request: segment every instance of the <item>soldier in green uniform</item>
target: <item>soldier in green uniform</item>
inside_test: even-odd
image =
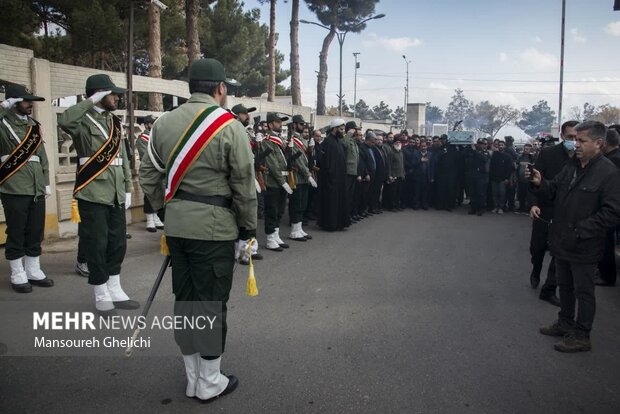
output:
[[[285,155],[286,149],[286,143],[281,135],[282,129],[282,122],[288,120],[288,117],[282,117],[275,113],[271,112],[267,114],[268,136],[262,143],[264,149],[271,148],[271,151],[265,160],[265,165],[268,170],[264,172],[266,189],[264,193],[265,214],[265,231],[267,238],[267,242],[265,246],[267,249],[280,252],[284,249],[290,247],[280,238],[279,231],[279,224],[285,209],[287,196],[294,192],[287,181],[288,173],[287,159]]]
[[[143,132],[139,134],[136,140],[136,146],[141,162],[147,157],[147,147],[150,137],[150,132],[154,123],[158,119],[149,114],[143,120],[144,129]],[[164,225],[163,224],[150,204],[148,198],[144,195],[143,204],[143,209],[146,219],[146,230],[150,232],[156,232],[157,229],[163,229]]]
[[[227,303],[232,284],[236,240],[239,252],[246,252],[250,241],[255,238],[257,219],[255,179],[252,155],[243,126],[227,111],[220,107],[225,105],[228,86],[237,82],[226,78],[224,67],[216,59],[201,59],[192,62],[189,71],[190,99],[155,124],[149,142],[149,156],[142,163],[140,169],[140,185],[156,210],[161,211],[165,207],[165,232],[171,257],[173,291],[175,295],[175,314],[185,302],[199,306],[206,301],[221,303],[221,346],[216,347],[207,339],[208,332],[175,333],[175,338],[184,357],[187,381],[186,396],[207,400],[232,392],[239,385],[236,376],[221,374],[221,356],[224,351],[227,327],[226,322]],[[162,192],[161,181],[165,176],[167,188]]]
[[[296,156],[294,172],[295,176],[296,186],[289,198],[289,216],[291,224],[291,230],[289,238],[296,241],[306,241],[313,238],[302,229],[303,220],[303,216],[308,203],[308,184],[316,189],[317,183],[310,174],[308,163],[308,146],[309,132],[306,122],[301,114],[292,116],[292,132],[289,144],[291,156]]]
[[[137,309],[140,303],[130,300],[121,287],[120,278],[121,267],[126,251],[126,230],[125,209],[130,207],[132,186],[130,167],[125,147],[122,141],[122,126],[120,120],[111,112],[116,110],[119,96],[127,91],[115,86],[107,74],[97,74],[89,77],[86,82],[86,99],[64,111],[59,120],[59,126],[72,137],[78,157],[78,171],[73,195],[77,200],[81,219],[80,228],[80,242],[85,251],[89,272],[88,283],[94,286],[95,305],[98,312],[103,315],[115,315],[115,308],[126,309]]]
[[[356,187],[358,185],[358,173],[359,151],[356,139],[356,134],[358,127],[354,121],[349,121],[345,126],[345,134],[344,141],[346,148],[346,171],[347,203],[349,210],[350,217],[352,222],[358,222],[354,217],[356,215],[356,211],[354,199]]]
[[[22,85],[11,84],[6,87],[6,99],[0,105],[0,195],[6,220],[6,238],[5,257],[9,262],[11,271],[10,280],[12,288],[19,293],[28,293],[32,291],[32,285],[43,287],[53,287],[53,281],[45,276],[40,267],[41,243],[44,235],[45,213],[45,200],[51,193],[49,185],[48,160],[45,152],[41,130],[37,121],[31,118],[34,101],[44,101],[44,98],[33,95]]]

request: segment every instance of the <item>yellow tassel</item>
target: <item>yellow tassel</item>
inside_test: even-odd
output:
[[[166,237],[163,233],[160,238],[160,253],[165,256],[169,256],[170,254],[168,246],[167,247]]]
[[[248,244],[248,249],[250,253],[249,264],[249,277],[248,275],[246,294],[251,297],[257,296],[259,294],[256,279],[254,273],[253,263],[251,253],[251,247],[253,240]]]
[[[71,204],[71,222],[76,223],[80,223],[81,221],[80,215],[79,213],[78,204],[76,199],[72,199]]]

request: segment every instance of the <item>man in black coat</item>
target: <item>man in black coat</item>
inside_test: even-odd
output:
[[[357,171],[364,174],[361,185],[361,203],[359,207],[360,215],[363,217],[367,217],[372,214],[370,204],[371,183],[375,175],[376,167],[376,163],[372,149],[374,147],[376,136],[372,131],[367,131],[365,137],[365,142],[359,144],[360,163],[365,167],[363,171]]]
[[[413,165],[414,171],[412,175],[412,179],[414,184],[413,203],[413,209],[416,210],[420,208],[427,211],[429,202],[428,196],[430,191],[430,186],[434,179],[433,165],[431,161],[431,153],[427,150],[427,146],[426,142],[421,142],[419,150],[415,151],[413,158]]]
[[[375,144],[371,149],[376,164],[375,175],[371,178],[370,193],[370,212],[374,214],[378,214],[382,213],[380,201],[382,188],[388,177],[389,171],[389,166],[387,162],[387,156],[385,152],[382,148],[383,142],[382,137],[378,136]]]
[[[319,206],[319,214],[318,225],[325,230],[329,231],[342,230],[350,225],[350,218],[347,200],[346,185],[346,149],[343,141],[345,125],[345,121],[341,119],[334,119],[330,124],[330,132],[321,145],[322,149],[321,165],[319,172],[319,189],[320,193]]]
[[[542,197],[538,197],[530,192],[528,199],[530,206],[530,215],[533,219],[530,246],[531,262],[533,266],[530,276],[530,282],[533,289],[538,287],[545,254],[548,249],[548,242],[549,224],[553,216],[553,201]],[[567,121],[561,127],[561,136],[564,141],[560,144],[542,149],[535,163],[535,169],[540,171],[544,180],[552,180],[562,169],[569,159],[573,156],[576,136],[574,128],[578,123],[577,121]],[[555,275],[555,259],[552,257],[548,270],[546,280],[540,292],[540,299],[557,306],[561,305],[556,295],[557,281]]]
[[[602,149],[606,135],[606,127],[598,121],[585,121],[575,127],[576,133],[575,156],[552,181],[544,180],[540,172],[534,169],[530,178],[533,191],[545,196],[554,201],[554,211],[549,239],[551,254],[556,258],[556,268],[560,294],[561,309],[556,322],[550,326],[539,329],[542,334],[553,336],[564,336],[563,340],[553,347],[559,352],[579,352],[591,350],[590,335],[595,313],[594,278],[598,263],[603,256],[607,232],[620,224],[620,172],[614,164],[602,155]],[[575,302],[577,302],[578,311],[575,318]]]
[[[506,203],[506,193],[511,177],[513,170],[513,162],[511,157],[504,152],[505,148],[505,144],[503,141],[499,141],[497,150],[493,152],[491,159],[489,177],[491,183],[491,187],[493,200],[493,212],[500,214],[503,214],[503,210]]]

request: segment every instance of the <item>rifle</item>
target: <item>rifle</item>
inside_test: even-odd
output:
[[[294,190],[296,187],[296,178],[294,172],[296,168],[294,164],[297,159],[304,153],[299,151],[293,154],[290,150],[287,151],[286,160],[288,175],[287,177],[289,186]]]
[[[254,164],[256,175],[256,179],[262,192],[266,190],[266,186],[263,174],[264,171],[266,171],[266,167],[263,165],[264,161],[269,154],[274,150],[268,147],[263,151],[256,155]]]

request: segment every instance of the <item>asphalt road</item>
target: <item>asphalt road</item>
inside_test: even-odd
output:
[[[221,369],[238,376],[241,384],[236,392],[205,406],[184,396],[185,380],[181,357],[166,357],[0,357],[0,413],[184,413],[203,412],[256,413],[620,413],[620,288],[597,288],[598,309],[592,336],[593,352],[574,355],[553,351],[553,339],[540,335],[537,328],[554,320],[558,309],[537,299],[537,293],[529,287],[529,218],[510,214],[476,217],[459,210],[452,213],[434,211],[387,213],[367,219],[344,232],[324,233],[310,226],[306,229],[315,238],[307,243],[291,242],[291,249],[283,253],[264,252],[265,260],[255,265],[261,295],[252,299],[245,295],[247,268],[238,266],[229,304],[229,338]],[[9,289],[7,270],[0,289],[0,300],[90,300],[92,293],[85,280],[73,274],[75,241],[45,245],[44,268],[57,286],[28,295],[16,295]],[[133,235],[123,269],[126,292],[144,302],[162,260],[158,252],[158,236],[144,231],[141,223],[130,228]],[[157,299],[171,299],[169,274]]]

